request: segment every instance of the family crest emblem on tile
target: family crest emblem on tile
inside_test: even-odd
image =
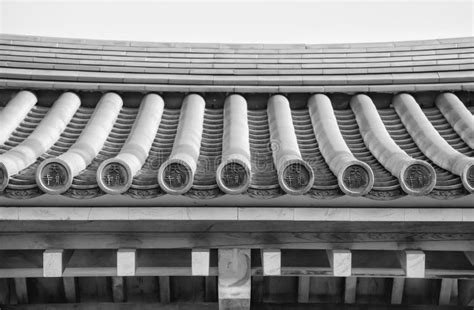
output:
[[[404,178],[406,183],[410,188],[415,189],[421,189],[429,185],[431,181],[432,177],[431,173],[428,168],[422,165],[418,164],[414,164],[409,167],[405,172]]]
[[[45,186],[51,188],[56,188],[64,186],[66,182],[67,171],[65,167],[57,163],[52,163],[47,165],[43,168],[41,177]]]
[[[232,189],[237,188],[245,184],[247,178],[245,168],[241,165],[237,163],[230,163],[226,165],[225,165],[222,171],[222,180],[225,186]]]
[[[467,174],[467,181],[470,186],[474,187],[474,165],[470,167]],[[0,184],[1,182],[1,177],[0,179]]]
[[[310,174],[308,170],[303,165],[295,163],[290,165],[286,167],[283,173],[284,183],[290,188],[294,190],[301,190],[307,186],[310,178]]]
[[[107,186],[112,188],[114,187],[118,187],[122,186],[127,183],[127,174],[126,170],[121,164],[115,163],[111,163],[104,168],[104,173],[103,181]]]
[[[171,163],[165,168],[164,173],[164,181],[169,188],[179,189],[185,187],[187,183],[188,185],[189,179],[189,173],[187,169],[184,165],[177,163]]]
[[[368,184],[369,176],[366,170],[361,167],[362,166],[356,165],[352,165],[344,171],[343,178],[344,184],[350,189],[356,190],[358,189],[365,188]]]

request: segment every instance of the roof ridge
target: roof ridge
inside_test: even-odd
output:
[[[297,43],[286,43],[282,44],[270,43],[208,43],[174,42],[141,41],[119,40],[105,40],[86,38],[71,38],[65,37],[43,36],[14,34],[0,33],[0,39],[7,40],[23,40],[35,42],[50,42],[94,45],[117,46],[140,46],[153,47],[176,48],[200,48],[221,49],[225,48],[246,49],[303,49],[326,48],[339,48],[344,49],[370,47],[389,47],[408,46],[431,45],[437,45],[453,43],[457,43],[474,42],[474,36],[420,40],[391,41],[377,42],[330,43],[319,43],[315,44]]]

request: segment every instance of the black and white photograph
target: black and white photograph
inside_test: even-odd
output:
[[[0,0],[0,310],[467,310],[474,310],[474,0],[255,0]]]

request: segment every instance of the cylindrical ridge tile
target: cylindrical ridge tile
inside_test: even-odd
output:
[[[163,190],[170,194],[182,194],[188,191],[192,186],[199,156],[202,136],[205,107],[205,101],[199,94],[189,94],[184,98],[181,110],[178,127],[172,151],[169,158],[161,166],[158,173],[158,180],[159,184]]]
[[[358,125],[365,144],[378,161],[393,175],[397,177],[403,190],[408,194],[413,195],[425,195],[432,191],[436,183],[436,174],[434,169],[431,165],[424,161],[415,159],[410,156],[395,143],[386,129],[378,112],[370,97],[366,95],[360,94],[352,97],[350,104],[355,114]]]
[[[423,112],[421,108],[412,96],[404,93],[395,96],[393,100],[393,104],[396,111],[405,127],[412,138],[422,152],[437,165],[461,177],[464,187],[470,192],[474,192],[474,158],[465,155],[452,148],[449,144],[437,131],[430,122]]]
[[[131,132],[118,155],[102,162],[98,168],[96,176],[99,187],[105,192],[109,194],[120,194],[128,190],[132,183],[133,178],[141,168],[145,162],[152,145],[162,117],[164,106],[164,101],[159,95],[153,94],[148,94],[142,100],[137,117],[132,128]]]
[[[339,186],[344,193],[353,196],[361,196],[366,194],[372,189],[374,182],[374,174],[370,166],[360,160],[356,159],[348,147],[339,129],[330,99],[326,95],[320,94],[315,94],[310,97],[308,101],[308,106],[314,131],[321,153],[332,172],[337,176]]]
[[[289,102],[286,97],[279,95],[274,95],[268,99],[267,112],[269,123],[271,147],[273,152],[273,160],[278,173],[278,178],[280,186],[286,193],[296,195],[305,193],[311,188],[314,182],[314,174],[310,165],[303,160],[299,148],[293,124],[290,106]]]
[[[123,103],[121,97],[114,93],[106,93],[100,99],[89,121],[81,134],[77,140],[68,151],[56,158],[51,158],[42,162],[38,168],[36,174],[36,181],[39,187],[45,192],[51,194],[61,194],[68,190],[72,183],[73,178],[86,168],[99,153],[112,129]]]
[[[247,102],[241,95],[233,94],[226,98],[224,106],[224,127],[222,153],[222,163],[217,167],[216,178],[217,183],[222,191],[229,194],[238,194],[246,191],[250,184],[251,180],[250,148],[249,139],[249,131],[247,115]]]
[[[37,103],[37,99],[35,95],[28,91],[21,91],[16,94],[0,112],[0,145],[7,141],[10,136],[14,131],[26,117],[28,113],[31,109]]]
[[[3,190],[7,186],[9,178],[32,164],[56,142],[76,112],[80,105],[80,99],[75,93],[65,92],[55,102],[44,118],[30,136],[17,146],[0,156],[0,190]]]
[[[441,112],[448,121],[455,131],[461,138],[469,147],[474,148],[474,117],[467,108],[462,102],[455,94],[449,93],[444,93],[437,96],[435,100],[436,105]]]

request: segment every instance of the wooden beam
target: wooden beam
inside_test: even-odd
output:
[[[219,272],[218,279],[218,287],[219,309],[250,309],[251,276],[250,263],[251,254],[250,249],[218,249],[218,268]]]
[[[159,279],[159,288],[160,302],[164,304],[166,304],[170,303],[171,298],[170,285],[170,277],[168,276],[160,276]]]
[[[224,248],[273,248],[277,247],[283,249],[331,249],[336,246],[345,248],[349,250],[404,250],[416,247],[423,250],[432,251],[462,251],[473,246],[474,233],[420,233],[392,232],[380,234],[368,232],[315,232],[205,232],[201,233],[189,232],[178,232],[174,233],[162,232],[136,232],[126,233],[104,232],[64,232],[59,234],[55,232],[7,233],[0,232],[0,250],[42,249],[47,248],[78,249],[116,249],[120,247],[146,249],[197,248],[207,247]]]
[[[136,270],[136,249],[119,249],[117,252],[117,276],[135,276]]]
[[[281,250],[279,249],[262,249],[261,252],[261,257],[263,269],[263,275],[266,276],[277,276],[281,275]]]
[[[210,264],[210,250],[208,249],[192,249],[192,261],[191,265],[192,275],[195,276],[209,276]]]
[[[399,259],[401,266],[405,272],[407,278],[425,278],[425,253],[422,251],[407,250],[399,253]]]
[[[346,277],[345,280],[345,285],[344,302],[347,304],[352,304],[356,302],[356,295],[357,281],[357,277]]]
[[[112,281],[112,291],[113,301],[116,302],[120,303],[121,302],[125,302],[125,291],[124,278],[122,277],[111,277]]]
[[[26,278],[14,278],[15,288],[16,297],[19,304],[27,304],[28,302],[28,294]]]
[[[65,297],[68,303],[74,303],[78,301],[77,298],[77,294],[76,279],[73,277],[62,277],[65,295]]]
[[[301,276],[299,277],[298,278],[298,297],[297,299],[298,303],[307,303],[309,302],[310,292],[310,279],[312,279],[308,276]]]
[[[327,253],[328,257],[332,270],[333,276],[344,277],[350,277],[352,273],[352,258],[351,251],[347,250],[328,250]]]
[[[246,221],[211,221],[207,220],[189,221],[153,220],[150,212],[145,220],[96,220],[90,221],[72,220],[44,220],[0,221],[0,232],[5,233],[35,234],[42,233],[62,233],[68,231],[73,231],[77,234],[88,233],[104,233],[104,226],[109,232],[132,233],[177,233],[196,232],[203,233],[207,236],[211,233],[224,233],[228,232],[241,233],[267,233],[282,232],[316,233],[323,239],[322,233],[333,233],[333,236],[342,237],[339,233],[364,233],[355,240],[366,237],[365,233],[399,233],[405,236],[412,234],[413,239],[408,239],[404,241],[428,239],[414,234],[429,234],[425,237],[442,236],[436,242],[441,241],[450,234],[457,239],[474,234],[474,225],[470,222],[456,222],[456,225],[448,225],[444,222],[413,222],[391,221],[389,226],[387,222],[365,221],[332,221],[326,218],[320,220],[292,221],[283,222],[269,219]],[[329,209],[321,209],[312,207],[312,211],[325,215]],[[166,215],[165,211],[174,212],[175,208],[163,207],[159,210]],[[141,209],[141,212],[149,212],[152,208],[136,208],[132,207],[129,211]],[[452,209],[440,208],[446,215]],[[36,247],[42,250],[46,248],[66,248],[64,247]],[[384,213],[390,214],[390,209],[384,208]],[[340,214],[334,212],[333,216],[339,218]],[[213,248],[208,246],[202,246],[199,248]],[[42,208],[34,207],[35,212]],[[25,212],[25,207],[21,207],[21,211]],[[115,245],[108,248],[120,248]],[[359,209],[352,209],[355,213]],[[466,247],[463,251],[472,248]],[[343,237],[340,241],[346,241]],[[211,208],[214,212],[218,210]],[[195,209],[202,209],[202,206]]]
[[[43,252],[43,277],[61,277],[72,254],[72,251],[67,251],[63,249],[48,249]]]
[[[405,278],[393,278],[392,288],[391,295],[391,304],[401,304],[403,300],[405,282]]]

